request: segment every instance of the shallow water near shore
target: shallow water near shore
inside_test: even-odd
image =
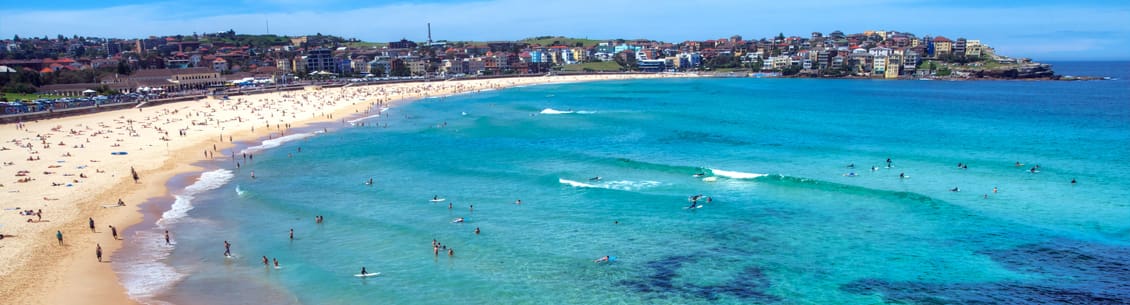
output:
[[[664,79],[533,86],[422,100],[393,108],[380,117],[303,138],[257,152],[239,168],[214,168],[181,183],[172,211],[153,226],[138,226],[114,265],[133,297],[176,304],[736,304],[769,303],[867,304],[884,303],[1115,303],[1130,297],[1130,183],[1121,176],[1130,169],[1130,90],[1124,74],[1118,80],[1087,82],[969,82],[782,79]],[[172,230],[176,245],[164,246],[160,230]],[[433,255],[432,239],[455,251]],[[263,267],[260,257],[277,258],[281,268]],[[233,258],[222,256],[224,240],[232,242]],[[688,209],[695,194],[704,194],[700,208]],[[362,266],[380,277],[356,278]],[[592,262],[605,255],[617,257],[610,264]]]

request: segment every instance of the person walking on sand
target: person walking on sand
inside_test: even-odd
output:
[[[133,179],[135,183],[139,183],[139,176],[135,169],[131,166],[131,174]]]
[[[91,231],[91,232],[95,232],[95,223],[93,219],[91,218],[89,218],[89,227]]]
[[[110,224],[111,233],[114,239],[116,240],[118,239],[118,235],[116,229],[117,228],[111,225]]]
[[[63,245],[63,235],[61,232],[61,230],[57,231],[56,235],[59,245]]]
[[[102,256],[103,252],[101,246],[100,248],[100,244],[96,244],[97,248],[96,249],[96,256],[98,261],[101,262],[102,262]]]

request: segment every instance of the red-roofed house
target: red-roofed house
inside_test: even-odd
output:
[[[226,60],[221,57],[217,57],[216,59],[212,61],[212,66],[213,70],[219,73],[222,73],[230,68],[228,68],[228,63]]]

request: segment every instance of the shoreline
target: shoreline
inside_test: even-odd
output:
[[[136,304],[110,263],[99,263],[94,257],[94,244],[102,245],[103,260],[112,259],[123,244],[108,235],[109,225],[115,225],[120,236],[144,220],[145,215],[160,215],[158,201],[173,197],[168,182],[179,174],[193,179],[208,168],[197,163],[222,156],[239,142],[258,143],[297,128],[365,116],[375,107],[390,107],[434,96],[439,97],[519,86],[607,80],[684,77],[691,75],[598,75],[510,78],[448,82],[402,83],[243,95],[231,100],[210,99],[158,105],[137,109],[127,109],[56,118],[19,124],[5,124],[0,132],[1,159],[5,162],[0,173],[35,179],[24,183],[1,182],[0,191],[11,195],[0,217],[0,233],[7,235],[0,242],[0,277],[0,291],[11,304],[65,304],[77,299],[87,304]],[[43,222],[24,222],[28,217],[16,213],[27,209],[44,209]],[[140,176],[140,184],[130,181],[130,168],[135,168]],[[52,231],[63,231],[63,246],[57,245]],[[96,220],[96,232],[90,232],[86,217]],[[127,203],[125,208],[113,207],[118,197]],[[172,129],[190,122],[176,134],[164,129]],[[212,151],[222,154],[207,159]],[[165,142],[165,150],[160,150],[160,142]],[[39,158],[29,162],[25,157]],[[112,154],[121,151],[129,154]]]

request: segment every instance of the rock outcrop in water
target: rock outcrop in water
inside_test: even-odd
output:
[[[1004,79],[1056,79],[1057,77],[1049,64],[1033,63],[1029,64],[1024,64],[1014,68],[970,71],[970,77],[975,78]]]

